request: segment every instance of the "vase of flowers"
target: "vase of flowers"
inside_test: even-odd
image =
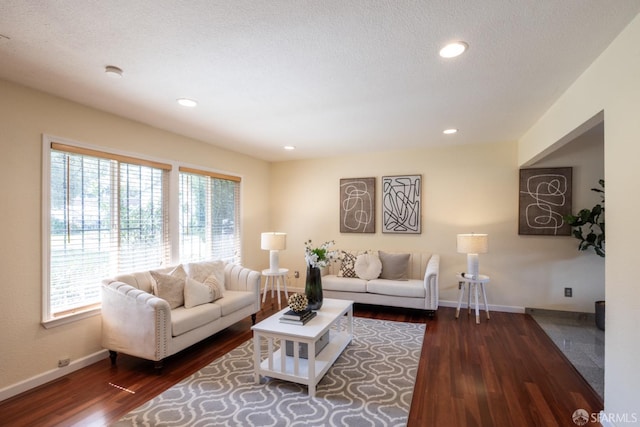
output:
[[[311,240],[305,241],[305,259],[307,266],[307,272],[305,286],[305,291],[308,301],[308,307],[312,310],[318,310],[321,308],[323,301],[321,268],[326,267],[330,261],[335,259],[336,255],[336,251],[330,251],[329,247],[334,244],[334,241],[327,241],[318,247],[314,248]]]

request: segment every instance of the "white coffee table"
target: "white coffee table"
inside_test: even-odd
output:
[[[353,339],[353,301],[330,299],[324,299],[323,304],[316,317],[303,326],[281,323],[279,319],[281,315],[288,311],[288,307],[260,322],[252,327],[254,338],[254,374],[256,383],[260,383],[260,376],[270,377],[307,385],[310,398],[315,396],[316,386],[342,352]],[[323,350],[316,356],[315,347],[319,339],[331,329],[329,342]],[[306,344],[308,359],[300,358],[298,342]],[[293,356],[287,356],[285,350],[285,341],[293,341]],[[261,339],[267,339],[267,349],[263,359],[261,348]]]

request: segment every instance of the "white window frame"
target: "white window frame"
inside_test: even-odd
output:
[[[51,328],[95,316],[100,314],[101,308],[98,306],[72,311],[67,315],[54,317],[51,311],[50,286],[50,250],[51,204],[50,200],[51,156],[51,144],[55,142],[76,147],[83,149],[100,151],[118,156],[130,157],[145,161],[168,164],[172,166],[169,177],[169,222],[168,226],[171,251],[171,263],[175,265],[180,261],[179,222],[179,172],[181,167],[194,169],[237,178],[240,183],[239,217],[242,221],[243,197],[243,177],[238,175],[197,165],[180,163],[176,161],[152,157],[145,155],[92,145],[46,134],[42,135],[42,279],[42,323],[45,328]],[[240,235],[238,251],[242,255],[242,225],[239,223]]]

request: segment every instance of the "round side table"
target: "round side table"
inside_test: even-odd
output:
[[[489,282],[490,280],[489,276],[483,275],[479,275],[475,278],[466,277],[461,274],[457,274],[456,276],[459,281],[459,298],[456,313],[456,317],[458,319],[462,301],[465,291],[465,285],[468,285],[467,302],[468,313],[470,314],[471,310],[471,296],[472,288],[475,292],[475,306],[476,324],[480,324],[479,317],[478,286],[481,288],[487,319],[490,319],[490,314],[487,302],[485,288],[485,284]]]
[[[288,294],[286,284],[286,277],[289,270],[284,268],[280,268],[276,271],[272,271],[269,269],[262,270],[262,275],[266,277],[263,298],[262,302],[264,303],[266,300],[267,291],[269,287],[269,283],[271,283],[271,296],[273,299],[274,288],[277,288],[277,292],[278,308],[281,308],[280,282],[282,282],[284,293],[285,291],[285,296],[288,300]]]

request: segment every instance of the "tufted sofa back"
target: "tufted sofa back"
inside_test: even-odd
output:
[[[409,279],[423,280],[424,278],[427,265],[432,255],[431,253],[407,252],[396,252],[382,251],[392,254],[404,254],[409,253],[409,269],[408,273]],[[339,258],[336,262],[333,262],[328,265],[323,272],[323,274],[329,274],[338,275],[342,264]],[[357,255],[365,253],[370,253],[378,256],[378,250],[344,250],[344,252],[349,252]]]
[[[122,282],[141,290],[145,292],[152,293],[152,287],[154,280],[149,271],[144,271],[142,272],[137,272],[119,275],[106,281],[110,283],[115,281]],[[171,272],[175,267],[169,267],[165,268],[154,270],[160,273],[167,274]]]

